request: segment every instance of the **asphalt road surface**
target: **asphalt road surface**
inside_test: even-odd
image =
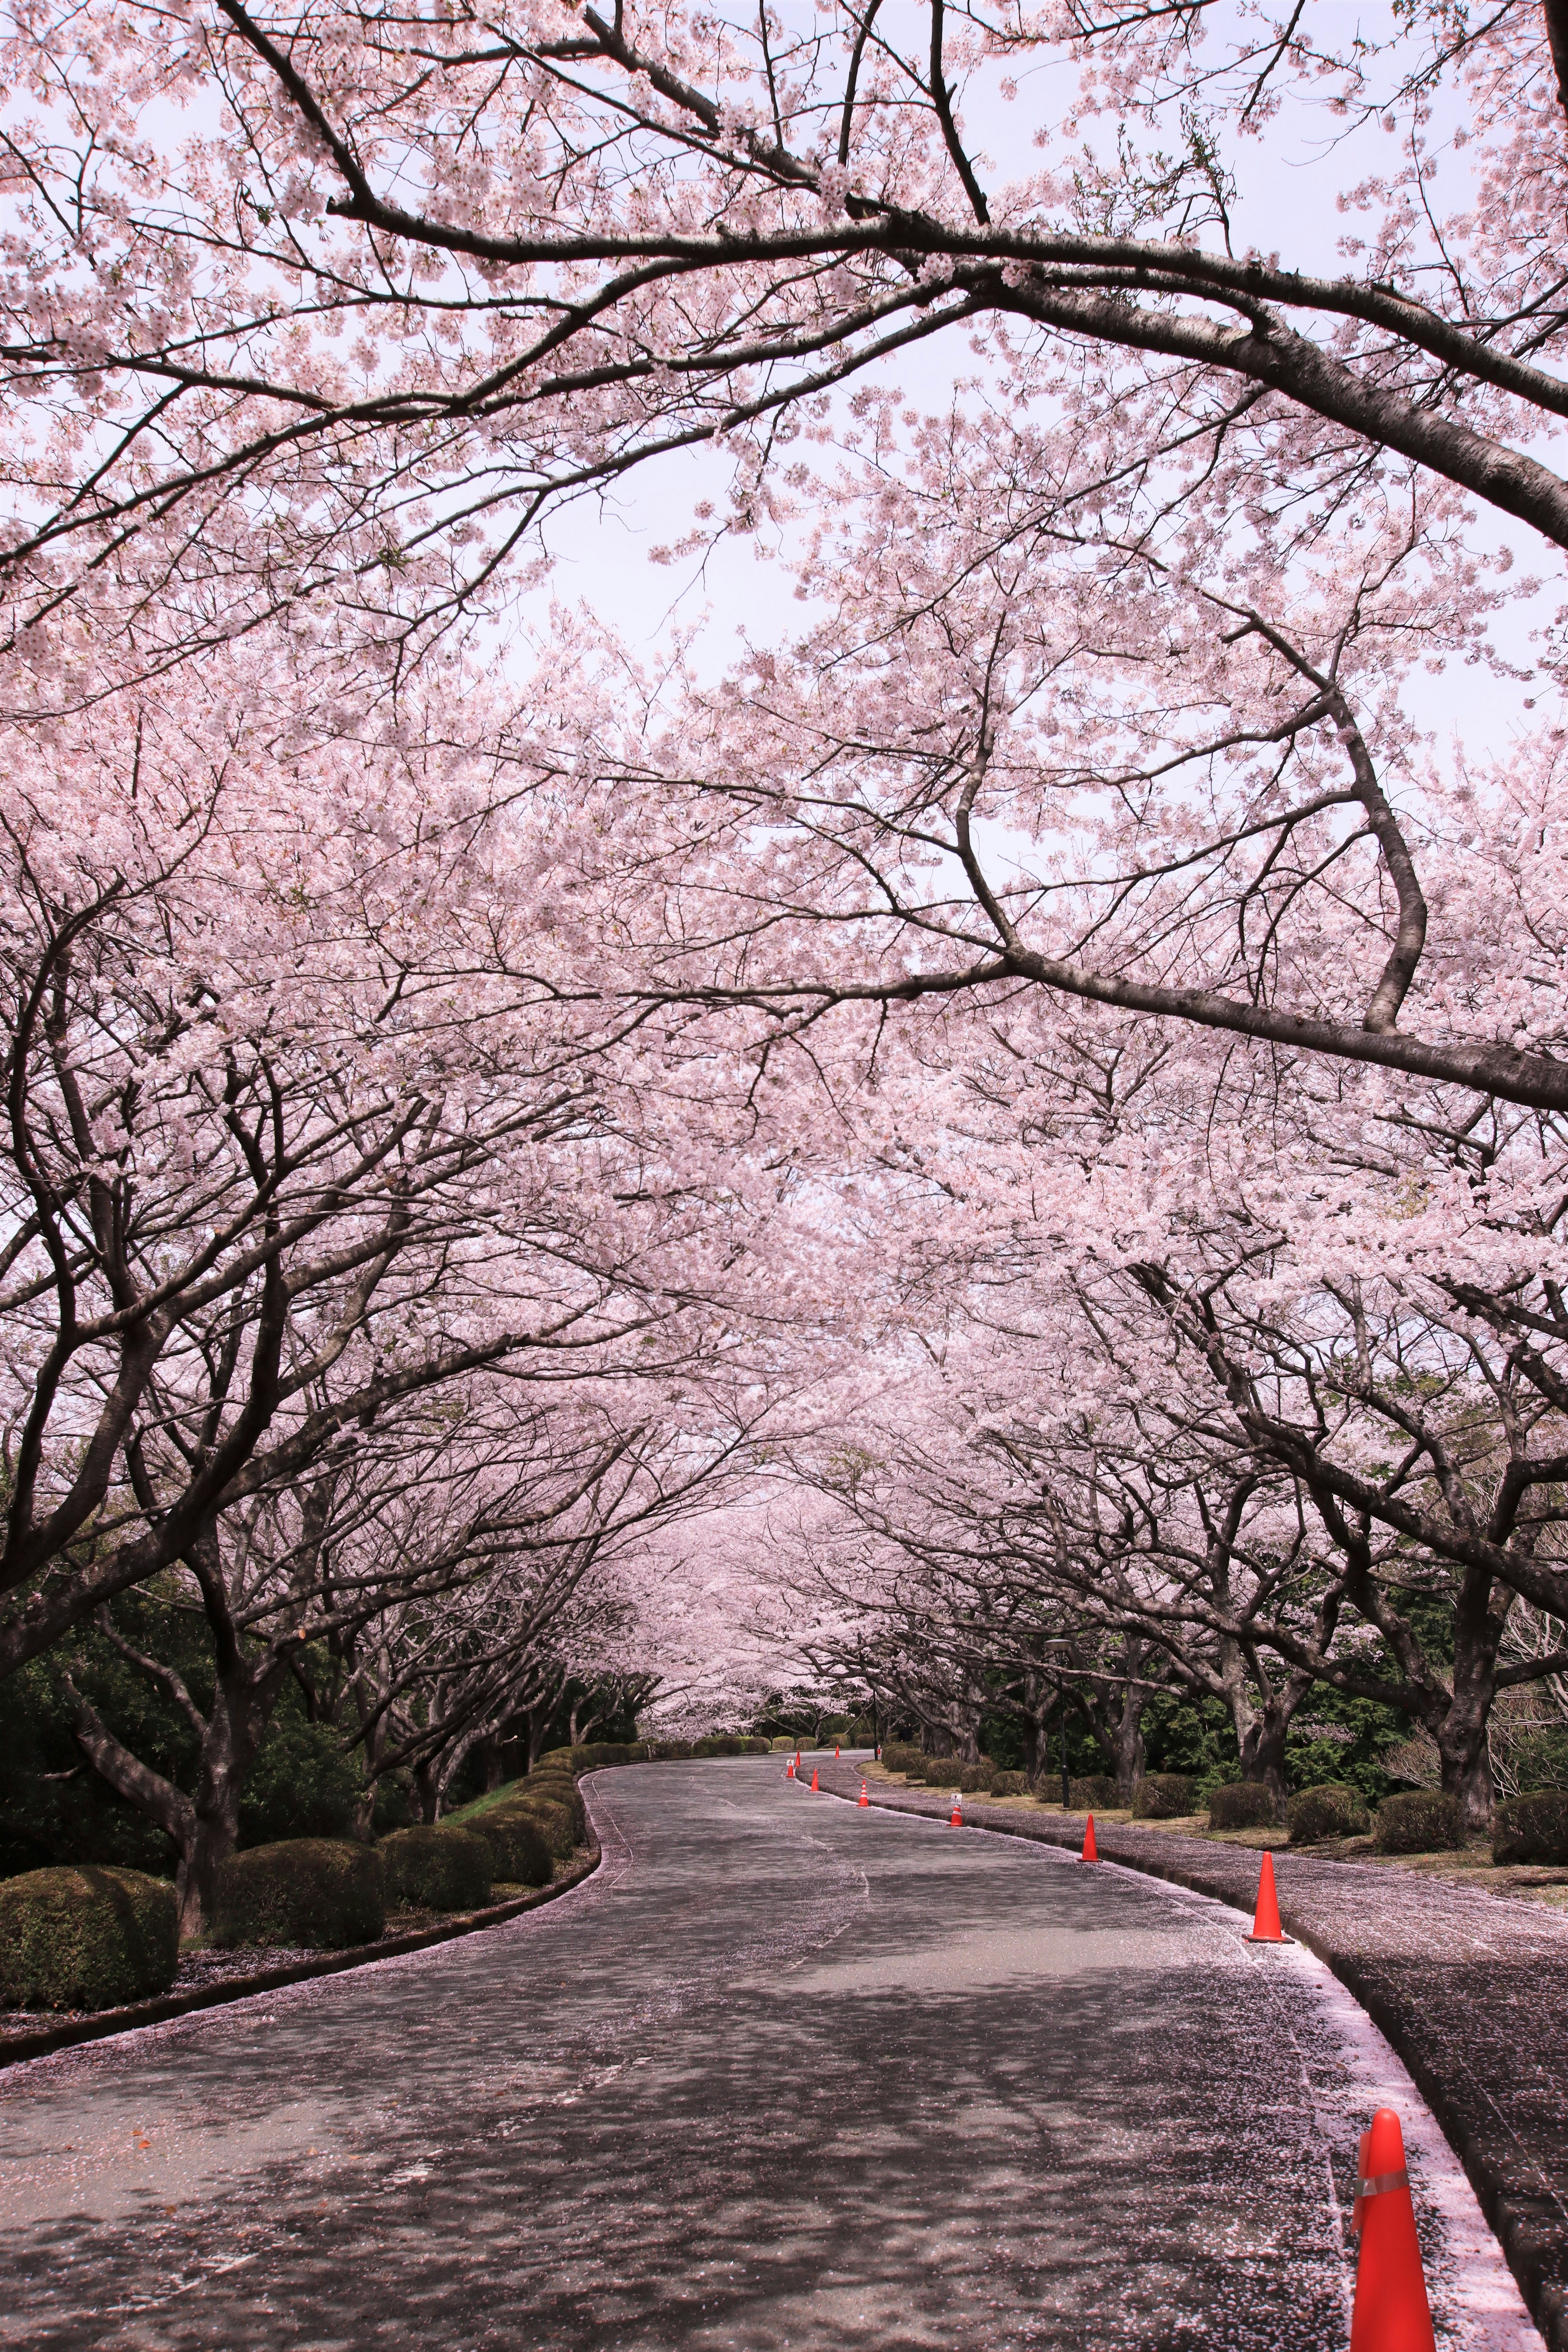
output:
[[[42,2347],[264,2347],[741,2352],[1212,2346],[1325,2352],[1348,2339],[1348,2207],[1356,2134],[1384,2100],[1404,2114],[1441,2344],[1506,2352],[1537,2342],[1466,2183],[1379,2035],[1308,1955],[1247,1947],[1236,1913],[1113,1868],[1089,1869],[1052,1851],[809,1796],[771,1759],[620,1769],[587,1785],[605,1853],[595,1878],[552,1907],[457,1943],[34,2063],[0,2078],[0,2342]]]

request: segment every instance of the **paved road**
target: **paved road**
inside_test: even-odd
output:
[[[150,2352],[284,2347],[582,2352],[863,2352],[1197,2345],[1319,2352],[1345,2343],[1349,2277],[1341,2220],[1356,2129],[1392,2094],[1415,2126],[1412,2162],[1445,2343],[1505,2352],[1535,2341],[1463,2181],[1379,2038],[1314,1960],[1243,1945],[1235,1913],[1112,1869],[1091,1873],[1049,1851],[848,1807],[785,1784],[776,1759],[625,1769],[589,1784],[606,1857],[594,1881],[553,1906],[463,1942],[37,2062],[0,2079],[0,2343]]]

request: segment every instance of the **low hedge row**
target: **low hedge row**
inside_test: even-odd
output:
[[[347,1841],[299,1838],[232,1853],[218,1868],[211,1924],[213,1941],[222,1948],[268,1945],[310,1948],[343,1948],[378,1939],[384,1928],[387,1874],[382,1850]]]
[[[1222,1785],[1210,1792],[1208,1819],[1210,1829],[1230,1830],[1273,1824],[1277,1817],[1274,1799],[1265,1784],[1245,1781]]]
[[[1286,1815],[1291,1843],[1302,1844],[1366,1833],[1369,1826],[1368,1806],[1359,1791],[1342,1784],[1321,1784],[1298,1792],[1290,1799]]]
[[[1092,1775],[1068,1780],[1068,1811],[1105,1811],[1115,1807],[1118,1802],[1118,1790],[1114,1778],[1104,1775]]]
[[[178,1906],[172,1884],[129,1869],[82,1865],[48,1867],[0,1882],[0,2007],[80,2011],[116,2007],[163,1992],[173,1984],[178,1959]]]
[[[1379,1852],[1388,1853],[1427,1852],[1462,1847],[1464,1841],[1462,1815],[1458,1799],[1438,1792],[1418,1791],[1386,1798],[1379,1807],[1373,1824],[1373,1843]]]
[[[1134,1784],[1131,1809],[1133,1818],[1155,1820],[1184,1818],[1198,1810],[1197,1780],[1193,1776],[1163,1773],[1144,1776]]]
[[[447,1912],[478,1910],[489,1902],[494,1867],[489,1842],[465,1825],[417,1825],[394,1832],[380,1842],[377,1850],[384,1865],[388,1903],[394,1906]]]
[[[1500,1864],[1568,1864],[1568,1792],[1551,1790],[1514,1797],[1498,1809],[1492,1845],[1493,1860]]]

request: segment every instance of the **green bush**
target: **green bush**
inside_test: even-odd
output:
[[[995,1774],[990,1793],[998,1798],[1028,1794],[1028,1777],[1021,1771],[1003,1771]]]
[[[993,1788],[997,1777],[995,1767],[986,1759],[983,1759],[977,1763],[959,1766],[954,1784],[965,1793],[989,1792]]]
[[[654,1760],[685,1760],[692,1756],[692,1742],[673,1738],[658,1740],[648,1743],[648,1755]],[[773,1744],[794,1748],[793,1741]]]
[[[484,1842],[489,1853],[491,1882],[537,1886],[549,1884],[553,1874],[553,1857],[542,1828],[522,1811],[505,1804],[493,1809],[463,1825]]]
[[[583,1841],[586,1833],[586,1811],[583,1798],[575,1783],[560,1775],[534,1776],[522,1785],[509,1803],[545,1802],[564,1809],[571,1822],[574,1843]]]
[[[1143,1776],[1134,1786],[1131,1810],[1134,1819],[1163,1820],[1189,1816],[1198,1809],[1197,1782],[1193,1776],[1173,1773],[1160,1773]]]
[[[452,1824],[418,1825],[393,1833],[378,1847],[385,1867],[387,1899],[392,1907],[427,1909],[441,1912],[465,1911],[481,1907],[489,1901],[492,1870],[490,1847],[472,1828]],[[506,1814],[510,1809],[498,1806],[494,1811]]]
[[[1568,1863],[1568,1794],[1561,1790],[1544,1790],[1515,1797],[1498,1808],[1491,1854],[1497,1864],[1537,1863],[1560,1864]]]
[[[575,1772],[628,1764],[635,1760],[641,1760],[641,1750],[635,1753],[631,1744],[600,1743],[585,1745],[571,1752],[574,1758]]]
[[[742,1752],[749,1755],[766,1755],[771,1752],[772,1743],[768,1738],[752,1737],[745,1739],[742,1744]]]
[[[1418,1791],[1386,1798],[1377,1811],[1373,1833],[1377,1851],[1386,1853],[1415,1853],[1459,1848],[1464,1843],[1460,1807],[1455,1798],[1435,1792]]]
[[[912,1743],[900,1741],[888,1741],[883,1744],[881,1760],[885,1768],[890,1771],[910,1774],[923,1767],[924,1760],[921,1749]]]
[[[1263,1783],[1243,1781],[1221,1785],[1210,1791],[1208,1819],[1210,1829],[1232,1830],[1273,1824],[1277,1817],[1275,1802],[1269,1790]]]
[[[736,1756],[749,1751],[749,1743],[737,1737],[729,1735],[710,1735],[695,1741],[693,1750],[695,1756],[706,1758]]]
[[[171,1883],[123,1868],[82,1865],[48,1867],[0,1883],[0,2007],[89,2011],[118,2006],[164,1992],[174,1981],[178,1958],[178,1906]]]
[[[1115,1808],[1119,1801],[1117,1785],[1113,1776],[1099,1775],[1068,1780],[1068,1810],[1075,1811],[1102,1811]]]
[[[536,1825],[552,1854],[561,1859],[569,1859],[577,1841],[573,1817],[565,1804],[554,1802],[546,1793],[520,1796],[502,1810],[510,1816],[514,1814],[531,1821]]]
[[[249,1849],[227,1857],[217,1872],[212,1925],[213,1941],[222,1948],[277,1946],[337,1949],[375,1940],[384,1933],[387,1877],[381,1851],[351,1842],[305,1838]]]
[[[1364,1801],[1358,1790],[1337,1783],[1325,1783],[1298,1792],[1289,1801],[1287,1816],[1291,1843],[1310,1843],[1329,1839],[1366,1833],[1370,1816]]]

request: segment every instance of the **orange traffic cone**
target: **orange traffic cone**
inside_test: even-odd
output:
[[[786,1765],[786,1778],[795,1777],[795,1765],[793,1760]]]
[[[835,1760],[838,1759],[840,1751],[838,1744],[836,1741],[835,1755]]]
[[[1427,2301],[1399,2119],[1394,2109],[1382,2108],[1359,2143],[1357,2191],[1351,2226],[1360,2231],[1360,2245],[1350,2352],[1435,2352],[1434,2332]]]
[[[949,1826],[963,1827],[961,1794],[955,1791],[953,1798],[953,1807]]]
[[[868,1780],[863,1779],[862,1787],[858,1802],[859,1806],[864,1807],[868,1805]]]
[[[1275,1944],[1293,1943],[1294,1939],[1283,1935],[1279,1911],[1271,1852],[1265,1851],[1262,1859],[1253,1928],[1244,1940]]]
[[[1088,1817],[1080,1858],[1084,1862],[1098,1863],[1098,1856],[1093,1817],[1091,1812]]]
[[[819,1789],[818,1772],[815,1765],[810,1784],[812,1792],[818,1792]]]

